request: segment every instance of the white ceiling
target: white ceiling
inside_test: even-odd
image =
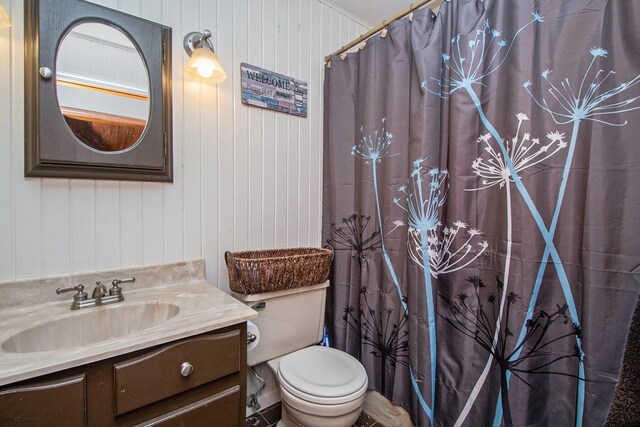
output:
[[[397,13],[405,9],[415,2],[411,0],[323,0],[327,3],[331,3],[349,13],[359,19],[372,28]]]

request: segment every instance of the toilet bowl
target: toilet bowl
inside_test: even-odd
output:
[[[358,418],[363,406],[368,383],[366,371],[358,360],[346,353],[332,348],[317,346],[323,336],[326,295],[329,282],[321,284],[258,294],[233,294],[250,307],[258,311],[259,317],[252,321],[256,330],[256,342],[247,353],[247,364],[252,367],[266,362],[275,375],[282,404],[282,418],[280,426],[329,427],[350,427]],[[249,400],[256,399],[258,391]]]
[[[282,403],[282,419],[278,427],[291,427],[295,426],[314,427],[328,426],[335,427],[349,427],[356,421],[362,410],[368,383],[366,372],[360,362],[346,353],[332,348],[312,346],[294,352],[268,362],[277,379]]]

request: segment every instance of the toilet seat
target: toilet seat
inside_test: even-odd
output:
[[[278,371],[278,378],[282,387],[295,396],[309,402],[326,405],[346,403],[358,398],[366,391],[368,383],[366,371],[360,362],[345,352],[327,347],[313,346],[299,350],[284,357],[280,360]]]

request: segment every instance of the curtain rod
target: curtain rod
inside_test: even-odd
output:
[[[426,5],[433,10],[437,8],[442,4],[443,0],[419,0],[408,7],[380,24],[357,38],[348,44],[324,58],[326,64],[330,61],[331,56],[339,55],[355,46],[361,42],[367,39],[386,27],[392,22],[405,16],[424,5]]]

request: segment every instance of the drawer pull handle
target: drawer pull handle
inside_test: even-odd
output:
[[[183,377],[188,377],[194,372],[194,368],[193,365],[188,362],[183,362],[180,368],[180,372]]]

